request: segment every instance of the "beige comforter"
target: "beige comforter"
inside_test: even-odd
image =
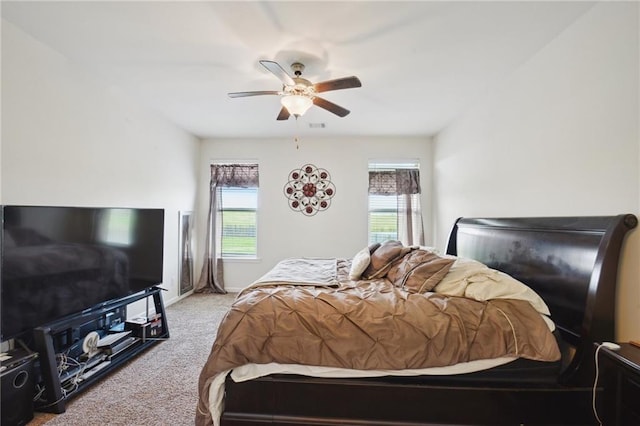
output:
[[[209,385],[216,375],[248,363],[268,363],[299,364],[369,370],[396,370],[444,366],[476,360],[510,356],[546,361],[557,361],[560,357],[556,341],[540,314],[527,301],[504,299],[481,301],[432,293],[415,294],[393,286],[389,280],[351,281],[347,279],[349,261],[338,259],[335,280],[340,284],[335,288],[333,280],[325,276],[317,283],[310,277],[308,283],[298,280],[293,284],[282,284],[285,280],[281,270],[269,273],[278,279],[268,282],[258,281],[240,293],[222,322],[207,362],[201,373],[199,381],[199,401],[195,424],[202,425],[213,423],[209,411]],[[295,273],[295,266],[287,262],[289,273]],[[305,261],[305,269],[311,266]]]

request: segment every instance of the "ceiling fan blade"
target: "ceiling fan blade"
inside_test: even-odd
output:
[[[268,70],[281,80],[285,85],[290,86],[296,85],[293,79],[277,62],[265,60],[258,61]]]
[[[314,105],[315,105],[341,117],[344,117],[350,113],[350,111],[344,108],[324,99],[316,96],[313,100]]]
[[[264,95],[280,95],[283,93],[279,91],[250,91],[248,92],[236,92],[228,93],[228,96],[232,98],[243,97],[253,96]]]
[[[314,90],[318,93],[335,90],[339,90],[344,89],[361,87],[362,85],[359,79],[354,76],[350,76],[352,77],[348,77],[321,82],[314,84]]]
[[[277,115],[277,120],[288,120],[290,116],[290,114],[288,110],[284,107],[280,110],[278,117]]]

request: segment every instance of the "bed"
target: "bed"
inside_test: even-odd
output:
[[[239,295],[220,325],[210,356],[200,375],[196,424],[246,425],[267,423],[328,425],[345,424],[411,425],[424,424],[595,424],[591,409],[594,372],[594,343],[615,340],[615,298],[618,267],[626,234],[637,225],[637,218],[630,214],[604,217],[459,218],[452,228],[445,256],[425,248],[384,245],[383,253],[393,253],[381,259],[378,247],[367,247],[350,259],[287,259]],[[362,272],[361,259],[365,257],[369,251],[368,266]],[[442,322],[441,316],[450,317],[449,322]]]

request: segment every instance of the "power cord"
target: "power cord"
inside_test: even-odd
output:
[[[88,367],[87,362],[81,362],[65,353],[56,353],[57,369],[59,379],[62,379],[63,374],[70,368],[80,368],[65,379],[61,386],[62,397],[58,400],[44,405],[38,405],[38,408],[48,408],[66,399],[69,394],[77,390],[82,376]],[[33,402],[42,402],[41,399],[47,387],[36,384],[36,393],[33,398]],[[144,340],[163,341],[169,339],[165,337],[160,337],[156,338],[147,338]]]
[[[84,373],[87,367],[87,363],[81,362],[65,353],[57,353],[56,357],[58,377],[61,382],[60,388],[61,392],[61,397],[56,401],[48,403],[44,405],[37,405],[38,408],[47,408],[53,406],[66,399],[70,393],[74,392],[78,389],[81,377]],[[34,403],[43,402],[42,397],[47,387],[38,385],[35,386],[37,391],[33,399]],[[64,373],[71,369],[77,369],[74,373],[62,380]]]
[[[603,426],[603,423],[598,414],[596,404],[596,393],[597,385],[599,377],[599,354],[600,350],[604,347],[611,350],[616,351],[620,349],[620,345],[610,342],[604,342],[596,348],[594,357],[595,367],[595,377],[592,392],[592,409],[595,417],[599,425]]]

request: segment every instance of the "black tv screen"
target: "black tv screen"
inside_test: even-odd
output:
[[[28,206],[2,206],[3,221],[0,282],[1,286],[1,340],[18,337],[41,325],[127,295],[138,292],[163,282],[164,209],[61,207]]]

